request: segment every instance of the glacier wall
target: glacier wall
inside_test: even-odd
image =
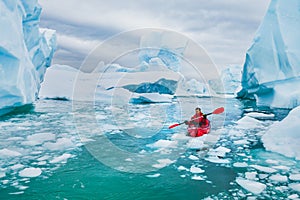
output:
[[[56,40],[55,31],[46,29],[39,29],[39,21],[41,12],[41,8],[36,0],[4,0],[0,2],[0,25],[1,29],[0,34],[0,114],[6,112],[11,108],[22,105],[31,103],[37,98],[40,86],[40,84],[43,80],[46,68],[50,66],[56,45]]]
[[[300,84],[299,80],[300,72],[300,39],[299,35],[300,25],[300,0],[290,0],[288,3],[283,0],[272,0],[265,16],[256,34],[252,44],[246,54],[246,58],[243,69],[242,80],[241,79],[242,90],[237,93],[238,97],[247,98],[256,98],[259,105],[263,105],[275,107],[293,108],[300,104],[300,91],[295,90]],[[293,81],[294,88],[289,87]]]

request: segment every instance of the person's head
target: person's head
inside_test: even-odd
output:
[[[196,113],[201,113],[201,108],[197,107],[195,110]]]

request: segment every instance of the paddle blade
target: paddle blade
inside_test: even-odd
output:
[[[224,112],[224,107],[220,107],[216,109],[211,113],[214,114],[220,114]]]
[[[169,128],[170,129],[171,129],[180,125],[180,124],[177,123],[177,124],[170,125]]]

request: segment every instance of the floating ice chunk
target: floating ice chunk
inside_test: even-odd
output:
[[[25,165],[20,164],[16,164],[10,167],[12,170],[17,170],[25,167],[23,166]]]
[[[197,180],[199,181],[206,180],[200,176],[196,175],[194,175],[194,177],[193,175],[191,179],[193,180]]]
[[[298,192],[300,192],[300,183],[292,183],[288,185],[290,186],[289,187],[294,190]]]
[[[64,163],[70,158],[74,155],[71,154],[65,153],[64,154],[58,157],[57,157],[50,161],[50,163],[53,163],[51,164],[56,163]]]
[[[177,143],[177,141],[163,140],[159,140],[155,142],[155,143],[147,145],[148,146],[154,148],[177,148],[178,141]]]
[[[0,157],[3,157],[1,158],[6,157],[12,157],[21,156],[22,154],[16,151],[10,150],[6,148],[2,149],[0,151]]]
[[[255,180],[257,175],[257,172],[246,172],[245,175],[246,179],[253,180]]]
[[[245,115],[253,118],[264,119],[272,119],[276,116],[275,115],[271,113],[271,114],[262,113],[256,112],[252,112],[248,113]]]
[[[195,138],[193,138],[189,139],[189,140],[187,144],[187,148],[194,149],[199,149],[203,148],[204,145],[203,138],[199,137]]]
[[[53,142],[48,142],[44,143],[44,147],[50,150],[64,150],[66,149],[75,147],[75,146],[71,140],[67,138],[59,138],[55,143]]]
[[[191,160],[199,160],[199,158],[193,155],[190,155],[188,158]]]
[[[156,93],[144,93],[140,94],[134,93],[134,94],[130,100],[130,103],[138,104],[141,103],[171,103],[172,101],[173,95],[169,95]]]
[[[241,168],[247,167],[249,165],[245,162],[237,162],[233,164],[234,167]]]
[[[293,181],[300,181],[300,174],[290,174],[289,179]]]
[[[269,179],[273,181],[280,182],[287,182],[288,180],[287,176],[285,176],[278,174],[276,174],[269,177]]]
[[[4,172],[0,172],[0,178],[2,178],[6,176],[6,173]]]
[[[55,134],[51,133],[39,133],[35,134],[27,136],[27,140],[31,141],[37,144],[41,144],[46,141],[56,140],[55,139]]]
[[[227,159],[224,159],[220,158],[217,156],[211,156],[207,158],[205,158],[205,160],[213,163],[222,164],[228,164],[231,162]]]
[[[290,167],[284,166],[280,165],[282,166],[273,166],[272,168],[280,170],[286,170],[286,171],[290,170]]]
[[[296,194],[291,194],[293,195],[289,195],[288,198],[289,199],[299,199],[299,196]]]
[[[273,164],[278,164],[280,162],[276,160],[267,159],[266,162],[266,163]]]
[[[42,171],[40,168],[39,168],[29,167],[31,168],[26,168],[22,170],[19,172],[19,176],[24,177],[36,177],[40,175],[41,175]]]
[[[249,141],[245,139],[241,139],[243,140],[238,140],[234,141],[234,144],[237,145],[245,145],[249,144]]]
[[[231,150],[225,147],[219,146],[221,147],[219,147],[215,149],[211,149],[208,153],[208,155],[213,156],[221,157],[225,157],[226,153],[229,153]]]
[[[258,165],[250,165],[251,167],[263,172],[268,173],[273,173],[277,171],[277,170],[272,168]]]
[[[151,165],[154,167],[157,168],[159,168],[159,169],[169,165],[175,162],[175,160],[165,159],[158,159],[157,162],[158,160],[158,164]]]
[[[155,173],[157,174],[146,175],[146,177],[152,178],[156,178],[160,176],[162,174],[159,173]]]
[[[248,191],[252,193],[257,195],[264,191],[266,189],[266,185],[262,183],[254,181],[248,180],[241,178],[237,178],[236,181],[239,185]]]
[[[192,165],[190,169],[190,172],[193,173],[197,174],[199,173],[203,173],[206,172],[202,169],[193,165]]]
[[[300,119],[300,106],[290,111],[290,112],[287,117],[282,120],[282,121],[272,124],[270,127],[262,137],[262,141],[264,146],[266,150],[276,152],[286,156],[289,157],[295,158],[296,160],[300,160],[300,142],[299,137],[300,139],[299,131],[300,127],[299,123],[294,123],[299,121]]]
[[[187,168],[183,166],[179,166],[177,169],[180,171],[189,171],[189,169],[187,169]]]
[[[258,120],[248,116],[244,116],[244,117],[237,121],[236,123],[238,124],[238,128],[248,129],[252,129],[256,127],[260,127],[261,126],[261,122]]]

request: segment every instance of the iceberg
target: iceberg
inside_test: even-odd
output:
[[[41,8],[37,2],[37,0],[28,0],[24,1],[18,0],[0,1],[1,16],[0,19],[0,26],[4,28],[0,32],[0,114],[4,114],[13,109],[13,107],[29,104],[36,100],[40,88],[40,84],[43,80],[47,68],[51,65],[51,61],[56,47],[56,40],[55,31],[47,29],[39,29],[39,20],[41,12]]]
[[[275,152],[284,155],[288,157],[295,158],[296,160],[300,160],[300,136],[299,132],[300,126],[297,122],[299,122],[300,118],[300,106],[299,106],[290,111],[290,112],[286,118],[285,118],[281,121],[273,124],[268,130],[262,137],[262,141],[264,146],[267,150]]]
[[[100,73],[96,71],[93,73],[86,73],[72,67],[64,65],[53,65],[47,71],[44,82],[41,85],[41,89],[39,94],[39,98],[46,99],[68,100],[85,101],[105,101],[109,102],[113,99],[118,99],[122,102],[125,101],[136,104],[137,103],[171,103],[176,89],[177,83],[180,77],[178,74],[170,71],[166,72],[162,75],[156,72],[133,72],[129,73],[121,71],[117,72],[112,72]]]
[[[295,89],[300,87],[300,39],[298,33],[300,29],[300,2],[296,0],[291,0],[288,4],[283,0],[272,0],[267,12],[257,32],[251,46],[246,53],[246,58],[243,69],[241,84],[242,88],[237,94],[238,97],[245,98],[255,98],[258,105],[270,106],[270,107],[293,108],[300,105],[300,91]]]
[[[233,95],[236,91],[239,86],[240,86],[241,82],[241,75],[242,67],[240,66],[230,66],[226,68],[225,68],[221,71],[220,80],[219,79],[215,79],[209,80],[209,84],[212,89],[217,93],[220,94],[224,93]]]

